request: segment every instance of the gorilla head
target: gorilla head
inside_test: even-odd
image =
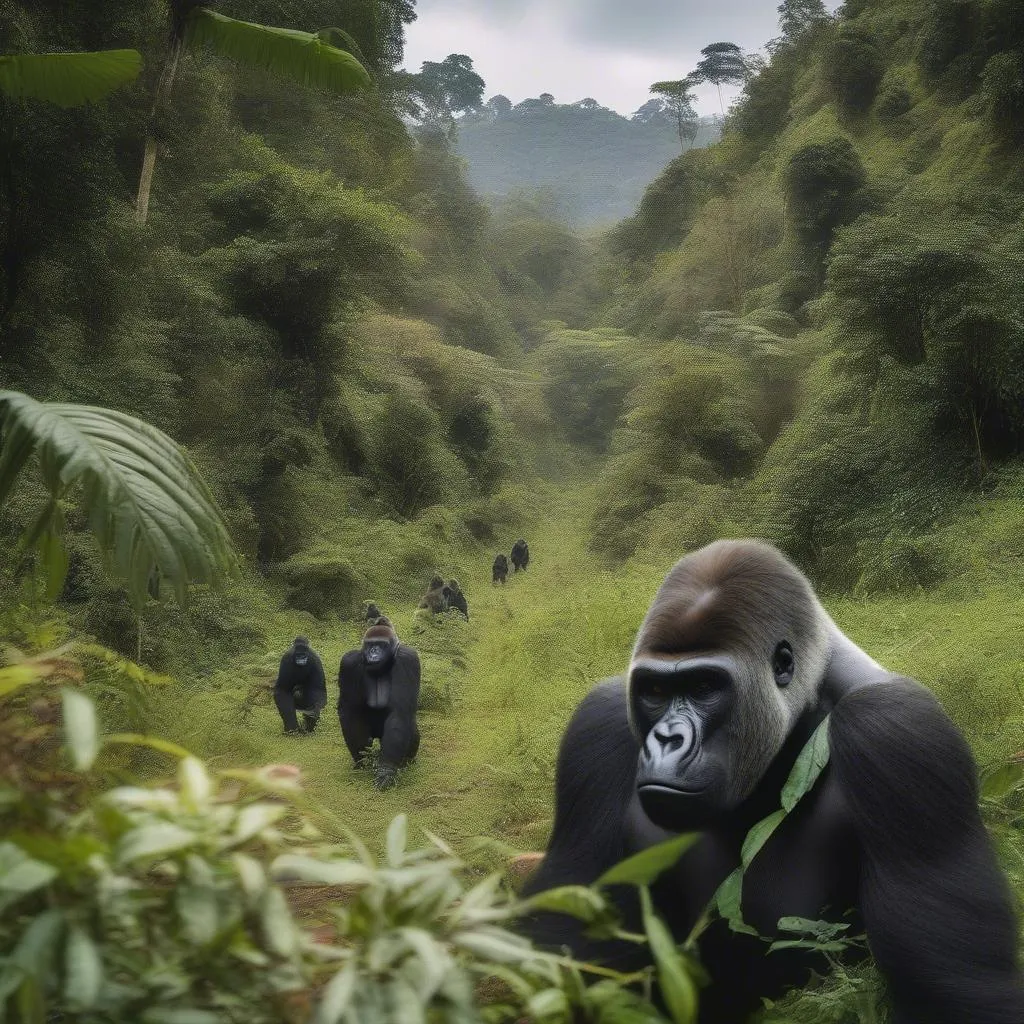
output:
[[[362,643],[362,650],[364,663],[368,671],[377,673],[385,670],[391,665],[398,647],[398,638],[389,620],[382,616],[365,632]]]
[[[310,656],[310,641],[304,636],[297,636],[293,643],[293,659],[296,665],[303,666],[309,662]]]
[[[637,782],[642,807],[651,819],[664,828],[699,827],[728,812],[748,797],[781,749],[800,716],[816,702],[829,650],[828,618],[803,575],[772,547],[756,542],[720,541],[680,559],[660,588],[639,632],[629,671],[629,705],[632,724],[641,745]]]
[[[428,590],[440,590],[445,587],[444,581],[440,575],[434,575],[429,583]]]

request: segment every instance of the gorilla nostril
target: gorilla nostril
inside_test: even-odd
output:
[[[688,754],[694,743],[694,733],[692,729],[679,727],[667,729],[655,727],[653,731],[655,739],[660,746],[663,754],[677,754],[684,756]]]

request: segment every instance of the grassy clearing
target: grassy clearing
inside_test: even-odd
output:
[[[430,828],[469,854],[475,837],[494,837],[520,849],[542,848],[550,822],[553,770],[559,736],[572,709],[596,680],[622,670],[643,613],[676,553],[666,551],[662,562],[635,563],[614,571],[598,567],[586,548],[589,503],[583,488],[565,489],[547,484],[538,496],[536,524],[528,531],[532,560],[528,572],[512,576],[505,587],[490,585],[491,550],[482,548],[450,558],[474,567],[463,579],[472,617],[468,625],[452,614],[432,621],[415,614],[412,604],[390,609],[403,640],[421,650],[426,707],[421,713],[422,753],[394,791],[380,795],[365,774],[352,770],[334,715],[337,665],[343,652],[358,642],[359,624],[345,621],[311,630],[309,617],[281,613],[270,632],[285,638],[302,629],[311,632],[328,671],[330,702],[319,731],[313,737],[285,738],[268,692],[257,688],[273,679],[278,653],[164,691],[158,700],[156,729],[222,764],[292,762],[302,766],[311,793],[375,846],[394,813],[408,811],[413,828]],[[1018,543],[1024,512],[1015,492],[978,503],[949,528],[942,545],[958,552],[959,573],[937,590],[872,598],[824,597],[827,607],[846,631],[881,661],[932,686],[971,741],[983,766],[1024,747],[1024,661],[1018,640],[1024,636],[1024,545]],[[251,691],[260,698],[247,715],[241,708]]]

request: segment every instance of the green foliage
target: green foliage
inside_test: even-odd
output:
[[[785,169],[785,186],[789,199],[794,226],[800,239],[821,260],[830,248],[833,236],[838,227],[851,221],[860,211],[862,204],[861,192],[866,182],[866,174],[857,151],[846,136],[836,136],[826,141],[806,145],[791,155]]]
[[[137,50],[110,50],[101,52],[0,55],[0,92],[18,99],[39,99],[64,107],[75,107],[104,99],[113,91],[135,80],[141,71],[142,57]]]
[[[1024,129],[1024,54],[1020,51],[998,53],[990,59],[983,69],[981,95],[988,108],[989,115],[999,133],[1010,140],[1019,140]]]
[[[882,57],[877,41],[869,30],[858,25],[843,24],[838,29],[828,46],[823,64],[826,80],[836,100],[845,110],[855,114],[865,113],[874,101],[884,68]]]
[[[925,75],[933,81],[947,81],[960,90],[967,89],[977,69],[973,51],[980,28],[979,6],[975,0],[931,0],[927,7],[919,45],[918,62]]]
[[[202,7],[196,7],[189,13],[186,24],[187,43],[196,47],[209,47],[220,54],[250,66],[286,75],[303,85],[316,87],[338,92],[349,92],[369,87],[370,77],[355,56],[331,44],[330,29],[318,34],[239,21]]]
[[[875,114],[881,120],[888,122],[894,121],[910,110],[914,105],[914,97],[908,85],[904,80],[894,77],[886,77],[883,81],[875,102]]]
[[[66,555],[56,538],[63,528],[62,499],[79,484],[91,527],[115,574],[126,582],[134,603],[144,603],[155,579],[165,579],[175,590],[179,603],[185,604],[189,582],[214,583],[234,564],[231,543],[215,501],[186,453],[161,431],[139,420],[111,410],[60,403],[42,403],[16,392],[0,392],[0,424],[5,436],[0,468],[0,501],[6,499],[29,458],[37,454],[50,500],[26,540],[29,545],[40,540],[54,596],[59,592],[67,567]]]
[[[320,619],[331,615],[347,614],[353,610],[360,594],[365,592],[365,582],[347,560],[328,555],[320,556],[308,551],[299,556],[294,556],[281,567],[288,585],[287,606],[309,612]]]

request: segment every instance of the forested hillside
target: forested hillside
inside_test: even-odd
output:
[[[402,71],[404,29],[416,15],[413,0],[234,0],[211,13],[184,0],[47,3],[0,0],[0,387],[49,403],[79,403],[137,417],[162,430],[187,453],[164,506],[169,537],[205,502],[192,463],[225,527],[197,544],[137,556],[136,508],[117,507],[94,481],[67,487],[83,440],[63,425],[34,469],[19,476],[30,432],[1,401],[0,718],[0,1020],[201,1024],[265,1021],[695,1022],[702,973],[653,917],[642,922],[658,968],[628,975],[537,955],[519,935],[512,857],[548,843],[558,742],[575,707],[599,679],[622,672],[654,593],[677,558],[717,538],[760,536],[778,545],[808,576],[845,632],[888,668],[921,679],[967,737],[983,775],[982,811],[1019,905],[1024,889],[1019,813],[1024,787],[1020,589],[1024,584],[1024,175],[1024,10],[1016,0],[848,0],[833,17],[815,0],[785,0],[780,35],[756,61],[716,143],[708,130],[683,154],[671,123],[632,123],[590,102],[462,105],[429,70]],[[341,655],[358,646],[374,601],[422,662],[419,755],[386,793],[351,763],[334,712]],[[884,990],[869,958],[760,1011],[763,1024],[885,1021]],[[300,634],[323,656],[329,703],[316,733],[284,736],[271,692],[281,658]],[[123,79],[72,107],[72,84],[5,58],[102,50],[139,51],[117,59]],[[159,481],[160,437],[127,431],[107,439],[143,483]],[[600,930],[613,928],[605,898],[594,888],[567,891],[531,908],[573,910]],[[461,581],[470,615],[416,607],[434,574]],[[491,562],[520,536],[530,540],[529,569],[495,585]],[[633,863],[622,880],[647,887],[652,864]],[[827,969],[843,940],[820,942]]]

